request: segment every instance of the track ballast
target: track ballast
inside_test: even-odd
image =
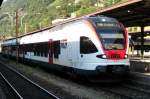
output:
[[[5,82],[7,82],[7,84],[5,84],[11,88],[10,91],[11,89],[11,95],[14,95],[12,96],[16,98],[13,99],[59,99],[58,97],[51,93],[46,90],[40,86],[33,82],[23,75],[18,72],[12,68],[1,63],[0,62],[1,67],[0,65],[1,79],[5,79]]]

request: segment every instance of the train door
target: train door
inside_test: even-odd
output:
[[[48,52],[49,60],[49,64],[52,64],[53,62],[53,42],[51,38],[48,43],[49,48]]]

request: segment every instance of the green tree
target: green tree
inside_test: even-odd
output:
[[[28,32],[33,30],[40,29],[40,23],[42,26],[43,27],[51,25],[51,21],[55,19],[62,18],[66,18],[71,16],[71,13],[75,13],[79,16],[87,14],[95,11],[100,8],[98,7],[100,6],[94,6],[97,4],[104,4],[104,8],[105,6],[109,6],[113,4],[119,3],[123,1],[128,1],[126,0],[80,0],[79,2],[75,2],[75,0],[7,0],[7,1],[3,3],[0,13],[4,13],[6,12],[13,13],[14,21],[13,26],[12,28],[11,23],[9,17],[5,17],[0,20],[0,26],[1,24],[0,31],[1,34],[6,33],[6,35],[10,36],[14,36],[15,34],[15,12],[16,10],[21,8],[23,9],[21,13],[27,13],[23,19],[22,20],[23,26],[20,25],[21,21],[22,15],[19,15],[19,29],[20,35],[24,33],[25,29],[25,24],[27,24],[27,30]],[[40,14],[37,14],[38,13]],[[1,15],[0,16],[1,18]]]

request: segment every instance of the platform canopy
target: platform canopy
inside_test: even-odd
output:
[[[91,15],[104,15],[116,18],[117,19],[121,22],[127,27],[136,26],[150,26],[150,0],[129,0],[128,2],[121,4],[118,5],[118,4],[105,9],[99,10],[93,13],[89,14],[89,15],[93,16]]]

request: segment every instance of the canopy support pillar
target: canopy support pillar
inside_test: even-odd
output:
[[[143,60],[144,56],[144,26],[143,25],[139,26],[141,27],[141,57]]]

